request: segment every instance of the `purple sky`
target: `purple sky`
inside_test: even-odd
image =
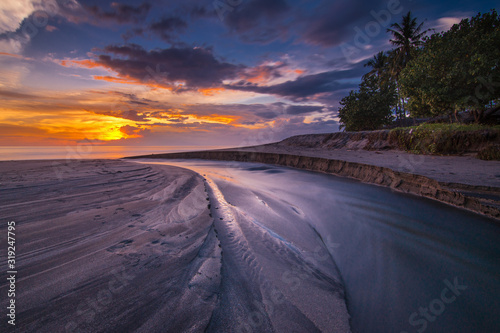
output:
[[[495,1],[389,1],[225,0],[143,1],[3,0],[0,5],[0,95],[2,99],[0,118],[0,145],[66,145],[84,141],[115,145],[219,145],[232,146],[262,144],[297,134],[338,131],[337,114],[340,99],[357,86],[366,70],[362,65],[377,52],[391,49],[386,29],[410,10],[429,27],[441,32],[463,19],[496,7]]]

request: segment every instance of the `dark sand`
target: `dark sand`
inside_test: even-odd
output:
[[[201,331],[207,326],[217,299],[216,293],[220,282],[220,255],[207,206],[207,196],[202,178],[190,171],[173,167],[141,165],[119,161],[101,160],[86,160],[57,163],[55,170],[52,161],[0,162],[1,192],[2,245],[6,236],[6,219],[16,221],[17,247],[17,317],[16,332],[125,332],[132,331],[155,332],[168,331],[172,332]],[[6,279],[0,283],[1,308],[6,310]],[[0,261],[2,272],[6,271],[6,252],[2,249]],[[2,312],[1,331],[6,332],[6,321]],[[203,274],[198,273],[203,265]]]
[[[420,327],[409,322],[411,313],[440,295],[445,280],[460,279],[468,288],[436,321],[428,323],[430,330],[452,332],[475,332],[498,331],[500,323],[494,312],[499,293],[498,267],[499,239],[498,224],[490,219],[432,201],[333,176],[259,164],[201,161],[143,161],[139,163],[115,160],[85,160],[81,161],[44,161],[0,162],[0,214],[3,220],[0,229],[3,245],[7,232],[7,221],[16,221],[16,332],[350,332],[411,332]],[[4,278],[0,283],[0,307],[6,309],[7,282]],[[0,332],[13,331],[3,313]],[[6,273],[6,251],[0,252],[0,269]],[[190,170],[162,164],[175,163]]]
[[[309,332],[324,331],[346,332],[350,330],[342,283],[333,264],[324,272],[306,263],[299,253],[283,247],[283,241],[270,236],[260,228],[243,231],[235,219],[245,225],[252,224],[225,202],[215,184],[206,183],[201,176],[192,171],[174,167],[108,160],[85,160],[81,161],[55,161],[0,162],[0,208],[2,245],[6,235],[7,221],[15,221],[17,242],[16,332]],[[287,268],[295,267],[304,282],[294,289],[277,277]],[[1,308],[6,309],[7,281],[0,281]],[[7,272],[5,252],[2,248],[0,259],[0,269]],[[0,325],[0,331],[10,330],[4,317]]]

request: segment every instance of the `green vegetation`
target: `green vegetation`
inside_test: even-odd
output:
[[[398,79],[401,72],[413,57],[416,49],[423,44],[423,37],[427,31],[422,31],[423,23],[418,24],[416,18],[411,17],[411,11],[402,18],[401,24],[397,23],[391,25],[391,29],[387,29],[392,35],[391,43],[397,48],[388,53],[380,52],[364,65],[372,68],[370,72],[365,75],[358,91],[353,91],[340,102],[342,106],[339,110],[340,127],[348,131],[372,130],[391,123],[393,118],[392,114],[394,109],[397,118],[403,118],[406,113],[404,109],[405,100],[401,97]]]
[[[425,41],[424,47],[418,50],[416,58],[409,62],[405,69],[401,73],[400,80],[402,92],[409,100],[409,106],[413,116],[433,116],[454,113],[456,118],[457,112],[467,109],[474,113],[477,121],[481,120],[487,107],[500,98],[500,18],[494,10],[490,13],[480,14],[470,20],[466,19],[455,25],[448,31],[442,33],[434,34]]]
[[[477,157],[480,159],[485,160],[500,160],[500,145],[490,145],[479,152]]]
[[[366,76],[360,86],[360,91],[351,91],[349,96],[343,98],[340,103],[342,106],[339,110],[339,116],[342,120],[341,128],[345,127],[347,131],[375,130],[383,125],[391,124],[393,118],[390,105],[392,105],[396,99],[394,86],[389,84],[381,84],[379,78],[375,76]]]
[[[402,128],[395,128],[389,132],[389,140],[398,144],[399,148],[415,154],[431,154],[438,155],[459,154],[469,151],[474,148],[480,150],[484,147],[489,145],[492,141],[500,137],[500,126],[486,126],[477,124],[467,125],[453,123],[455,124],[424,124],[417,126]],[[488,151],[485,151],[485,155],[492,154]]]
[[[388,31],[392,37],[391,42],[396,48],[388,52],[380,52],[364,66],[371,67],[371,71],[364,76],[358,91],[353,91],[341,101],[339,112],[341,127],[348,131],[355,131],[377,129],[390,122],[393,114],[399,119],[405,118],[408,112],[413,117],[425,117],[446,116],[442,118],[457,122],[462,121],[480,123],[486,122],[489,116],[500,109],[500,38],[500,17],[494,9],[488,13],[478,15],[470,19],[464,19],[446,32],[436,33],[429,37],[424,37],[428,30],[423,30],[423,23],[418,23],[409,11],[402,19],[401,23],[392,24]],[[413,134],[402,138],[405,149],[420,152],[438,153],[451,152],[453,144],[467,144],[461,136],[462,131],[471,131],[458,125],[442,126],[429,125],[412,129],[426,142],[416,143],[420,139]],[[436,142],[428,141],[431,136]],[[404,130],[396,128],[395,133]],[[460,152],[461,148],[457,146],[456,151]],[[409,128],[403,131],[413,130]]]

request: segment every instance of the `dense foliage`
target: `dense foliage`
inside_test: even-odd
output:
[[[480,116],[485,109],[500,98],[500,18],[495,11],[485,14],[480,14],[470,19],[465,19],[446,32],[434,34],[426,40],[424,45],[401,73],[400,78],[401,89],[405,97],[409,98],[409,106],[412,116],[431,116],[447,114],[464,110],[470,110]]]
[[[380,52],[364,66],[368,66],[373,69],[364,76],[358,91],[353,91],[340,102],[342,106],[339,110],[340,127],[348,131],[370,130],[379,128],[384,125],[391,124],[394,112],[397,118],[403,118],[405,114],[404,106],[405,102],[399,93],[398,80],[400,73],[413,57],[418,46],[422,45],[424,35],[427,31],[422,31],[423,23],[418,24],[409,11],[402,19],[402,23],[394,23],[389,30],[393,38],[389,41],[397,48],[387,53]]]
[[[411,16],[411,12],[402,17],[401,23],[393,23],[388,31],[392,36],[391,42],[396,48],[388,52],[380,52],[364,66],[371,67],[371,71],[364,76],[358,91],[351,91],[349,95],[341,100],[339,112],[341,127],[349,131],[376,129],[390,122],[394,113],[398,119],[406,118],[407,110],[412,117],[455,116],[455,120],[459,122],[458,111],[469,111],[474,121],[479,122],[500,109],[500,17],[494,9],[488,13],[478,15],[470,19],[465,19],[453,26],[450,30],[425,37],[428,30],[423,30],[423,25]]]
[[[391,105],[395,104],[396,96],[393,84],[380,84],[380,78],[373,76],[366,76],[360,86],[359,91],[351,91],[349,95],[343,98],[340,103],[342,106],[339,110],[339,117],[342,123],[341,127],[348,131],[352,131],[373,130],[379,128],[383,125],[390,124],[393,118],[392,116]]]

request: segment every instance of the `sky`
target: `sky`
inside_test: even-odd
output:
[[[496,1],[376,0],[171,0],[140,1],[53,0],[1,0],[0,8],[0,146],[59,146],[81,144],[140,146],[245,146],[278,141],[293,135],[338,131],[338,102],[360,83],[362,75],[368,71],[363,65],[379,51],[392,49],[386,29],[410,10],[429,29],[439,32],[447,29],[460,20],[497,7]]]

